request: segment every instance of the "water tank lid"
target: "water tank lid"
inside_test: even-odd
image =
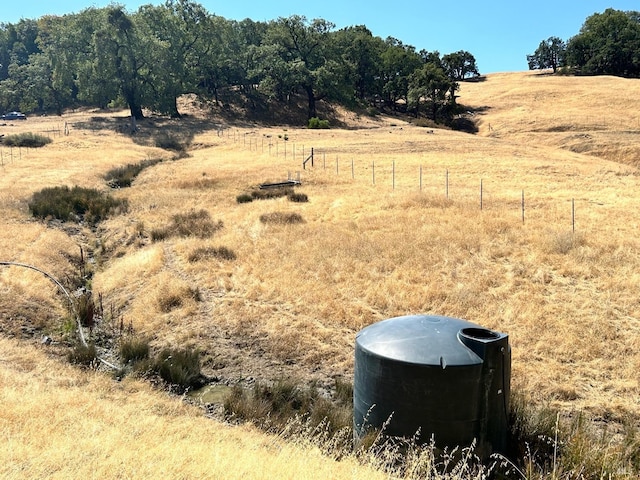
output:
[[[371,354],[395,361],[432,366],[439,365],[444,368],[451,366],[463,366],[479,364],[484,361],[460,340],[460,331],[465,330],[466,334],[476,337],[481,341],[505,337],[505,335],[485,329],[473,323],[460,319],[442,316],[424,315],[411,315],[387,319],[363,328],[356,336],[356,348],[360,348]]]

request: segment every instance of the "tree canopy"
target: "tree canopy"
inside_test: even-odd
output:
[[[115,3],[103,8],[92,7],[74,14],[20,20],[17,24],[0,23],[0,109],[61,114],[66,108],[84,106],[104,108],[116,106],[129,108],[132,119],[141,119],[145,110],[176,117],[180,116],[177,99],[182,95],[194,94],[215,104],[238,102],[250,107],[260,102],[289,103],[291,99],[304,98],[309,118],[317,116],[317,103],[324,99],[350,106],[358,104],[388,109],[410,109],[417,114],[424,112],[436,121],[448,121],[459,82],[479,74],[473,55],[464,50],[441,56],[438,52],[419,51],[398,39],[377,37],[363,25],[336,30],[334,24],[324,19],[310,19],[297,15],[265,22],[235,21],[211,14],[201,5],[191,0],[167,0],[159,6],[145,5],[132,13]]]
[[[559,68],[578,74],[593,75],[605,74],[628,77],[640,77],[640,13],[636,11],[624,12],[610,8],[601,13],[595,13],[587,18],[578,34],[569,39],[566,43],[556,36],[542,42],[533,54],[527,56],[529,69],[543,69],[552,68],[554,72]]]

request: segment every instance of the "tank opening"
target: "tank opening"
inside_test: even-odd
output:
[[[478,339],[486,339],[484,340],[492,339],[496,339],[500,338],[500,334],[496,332],[487,329],[481,328],[465,328],[461,330],[462,334],[468,337]]]

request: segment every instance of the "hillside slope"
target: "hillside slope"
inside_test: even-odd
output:
[[[479,135],[421,128],[395,119],[367,119],[366,129],[322,130],[230,125],[217,118],[193,115],[181,121],[153,118],[141,123],[137,135],[127,136],[120,127],[128,122],[123,112],[73,112],[61,118],[37,118],[0,128],[3,135],[32,130],[50,135],[54,143],[37,150],[0,148],[0,206],[4,214],[0,240],[1,260],[33,264],[66,282],[85,268],[93,273],[89,284],[105,308],[101,327],[116,329],[120,322],[151,341],[154,351],[167,345],[200,349],[205,373],[225,384],[292,378],[331,389],[333,376],[352,377],[354,334],[368,324],[398,315],[428,313],[463,318],[509,334],[513,352],[512,385],[532,403],[556,406],[567,412],[585,411],[602,419],[639,421],[640,411],[637,367],[640,363],[640,241],[638,237],[640,182],[634,158],[638,147],[636,106],[618,94],[639,98],[634,80],[556,77],[527,72],[490,75],[485,82],[462,84],[460,102],[473,108],[480,127]],[[0,269],[0,329],[5,336],[0,365],[3,382],[18,377],[8,393],[12,398],[0,417],[12,435],[18,435],[24,418],[19,399],[32,397],[47,406],[47,373],[21,377],[44,358],[30,348],[18,355],[19,338],[38,344],[43,333],[64,344],[70,337],[64,302],[43,275],[17,268]],[[128,200],[129,209],[96,227],[31,219],[28,206],[31,195],[46,186],[88,186]],[[108,411],[119,411],[124,400],[115,384],[95,373],[73,373],[71,381],[57,383],[51,397],[67,416],[52,425],[65,425],[85,416],[97,401]],[[46,441],[49,408],[32,408],[34,443],[9,453],[3,468],[13,475],[29,467],[27,457],[53,451]],[[297,203],[284,198],[238,203],[237,197],[264,182],[283,180],[290,176],[302,180],[296,191],[308,195],[309,202]],[[187,441],[201,452],[209,448],[209,426],[194,421],[195,437],[180,429],[141,431],[144,446],[161,434],[169,443]],[[111,169],[153,158],[164,160],[139,174],[130,188],[110,190],[104,177]],[[121,423],[135,422],[132,410],[120,423],[102,413],[89,428],[100,442],[115,449]],[[209,219],[214,227],[195,223],[192,233],[176,233],[175,223],[188,218]],[[167,136],[187,146],[187,156],[158,147]],[[184,416],[176,405],[163,412],[169,426]],[[166,453],[149,459],[161,470],[174,460]],[[122,470],[136,474],[136,458],[127,455]],[[84,459],[73,457],[69,469],[85,472]],[[224,246],[236,259],[221,258],[211,253]],[[97,464],[113,462],[93,449],[91,457]],[[96,393],[82,396],[76,382]],[[314,161],[303,165],[314,148]],[[58,348],[41,346],[52,354]]]
[[[480,128],[480,135],[508,140],[522,144],[551,146],[639,167],[640,157],[640,82],[636,79],[605,76],[589,77],[554,76],[543,72],[519,72],[489,75],[484,82],[462,82],[459,101],[477,111],[476,117]]]

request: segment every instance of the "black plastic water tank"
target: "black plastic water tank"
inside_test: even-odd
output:
[[[506,451],[510,387],[511,354],[507,335],[486,329],[461,319],[439,316],[413,315],[388,319],[366,327],[356,334],[354,377],[354,429],[356,442],[361,439],[369,428],[383,428],[386,436],[417,437],[418,442],[425,443],[433,439],[438,448],[468,447],[475,441],[477,454],[485,459],[492,453]]]

